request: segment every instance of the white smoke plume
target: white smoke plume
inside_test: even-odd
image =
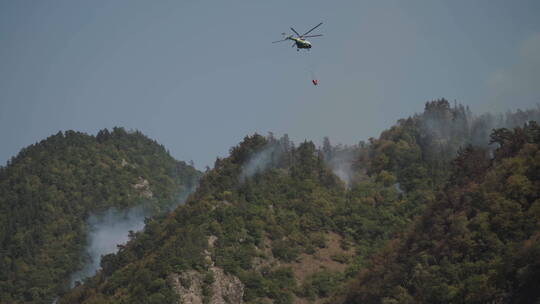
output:
[[[263,172],[271,168],[286,168],[291,164],[290,160],[292,157],[291,152],[294,148],[294,143],[291,142],[286,134],[282,137],[276,140],[271,133],[267,138],[268,143],[264,148],[251,156],[242,167],[240,175],[240,181],[243,182],[247,178],[251,177],[256,174]],[[335,146],[331,146],[328,138],[325,137],[322,152],[325,162],[333,172],[336,175],[348,186],[351,184],[354,176],[353,164],[358,155],[359,148],[356,145],[350,146],[339,145]]]
[[[277,145],[268,145],[262,150],[254,154],[242,167],[242,171],[240,175],[240,180],[243,181],[248,178],[258,173],[262,172],[271,167],[277,157],[279,157],[279,150]]]
[[[491,131],[498,128],[512,128],[520,126],[531,120],[540,122],[540,106],[534,109],[510,111],[504,114],[492,114],[488,113],[477,116],[472,113],[469,108],[456,103],[452,106],[448,101],[443,99],[427,103],[424,112],[413,117],[419,132],[418,144],[422,147],[424,159],[428,161],[436,161],[442,158],[452,159],[460,148],[470,144],[474,146],[492,149],[497,148],[489,144]],[[323,145],[321,149],[326,163],[331,170],[348,186],[357,178],[359,168],[354,168],[354,164],[359,161],[359,157],[361,153],[363,144],[348,146],[339,145],[331,146],[329,138],[324,138]],[[399,124],[406,124],[411,120],[401,120]],[[403,191],[399,187],[398,192]]]
[[[354,176],[353,163],[357,159],[359,150],[357,146],[347,146],[342,145],[332,146],[328,137],[325,137],[323,141],[322,154],[323,152],[324,160],[325,162],[335,175],[339,177],[346,185],[348,187],[350,186],[353,180]]]
[[[241,169],[240,178],[239,176],[241,182],[245,181],[245,179],[271,168],[285,168],[290,164],[291,152],[294,148],[294,143],[291,142],[287,134],[285,134],[279,139],[274,138],[273,134],[270,132],[266,138],[267,142],[263,149],[253,154],[243,165]]]
[[[352,174],[351,169],[351,163],[345,162],[339,162],[330,166],[334,174],[337,176],[348,185],[351,183]]]
[[[522,126],[527,122],[533,120],[538,122],[540,119],[540,107],[523,111],[518,109],[514,112],[508,112],[504,114],[495,114],[486,113],[479,116],[475,115],[466,107],[456,104],[452,107],[448,101],[443,99],[427,103],[424,113],[416,116],[420,122],[421,140],[423,146],[428,148],[428,152],[435,156],[445,153],[448,157],[455,155],[458,149],[468,144],[481,147],[490,148],[495,148],[489,146],[490,135],[494,129],[501,128],[511,128]]]
[[[84,267],[72,275],[71,281],[72,288],[77,282],[94,275],[100,267],[100,261],[102,256],[107,254],[114,253],[118,250],[117,245],[126,243],[129,239],[129,231],[135,232],[144,229],[144,224],[145,216],[143,208],[139,207],[135,207],[125,211],[121,211],[114,208],[109,209],[104,214],[90,216],[87,222],[89,228],[89,232],[87,238],[87,246],[85,254],[86,263]]]
[[[118,249],[118,245],[125,244],[129,239],[130,232],[137,232],[143,230],[145,223],[145,218],[151,216],[156,215],[156,212],[168,212],[173,210],[179,205],[184,203],[188,196],[193,193],[198,185],[198,181],[194,181],[188,184],[186,189],[178,194],[177,198],[174,203],[161,210],[156,210],[146,205],[141,205],[125,210],[119,210],[115,208],[111,208],[102,213],[92,215],[87,219],[86,224],[88,228],[87,243],[83,259],[85,263],[84,267],[71,275],[70,286],[74,287],[77,282],[81,282],[86,278],[95,275],[99,269],[102,256],[112,253],[116,253]]]

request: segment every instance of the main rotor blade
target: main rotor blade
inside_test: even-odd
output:
[[[302,35],[300,36],[303,37],[318,27],[324,23],[322,22],[320,23],[308,31]]]
[[[321,34],[316,34],[318,35],[313,35],[303,36],[303,38],[304,38],[319,37],[324,35]]]
[[[298,36],[300,36],[300,35],[295,29],[291,27],[290,29]]]
[[[287,40],[289,39],[284,39],[282,40],[274,41],[271,43],[275,43],[282,42]]]

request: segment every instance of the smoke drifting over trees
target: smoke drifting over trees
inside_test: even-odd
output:
[[[153,212],[164,211],[181,200],[181,194],[196,186],[200,173],[190,166],[171,157],[164,147],[137,131],[129,131],[116,127],[111,130],[103,129],[95,136],[70,130],[58,133],[24,149],[4,167],[0,167],[0,254],[0,303],[50,303],[60,293],[70,286],[72,279],[80,279],[83,275],[83,261],[99,263],[99,256],[106,246],[98,240],[115,239],[117,230],[137,230],[139,226],[131,224],[144,221],[135,211],[124,213],[111,210],[126,210],[145,203]],[[103,228],[97,228],[100,222],[113,231],[105,233]],[[92,235],[88,236],[87,227],[93,228]],[[124,241],[125,236],[118,236],[120,242]],[[73,275],[79,269],[81,274]]]
[[[328,137],[325,137],[323,141],[322,154],[323,152],[324,159],[327,164],[333,172],[336,175],[343,181],[344,181],[347,186],[351,184],[354,176],[353,164],[358,157],[360,152],[360,147],[355,145],[356,146],[348,146],[340,145],[332,146]]]
[[[513,112],[509,111],[504,114],[496,114],[486,113],[479,115],[473,114],[468,107],[458,104],[451,105],[447,100],[442,99],[426,103],[424,112],[412,118],[418,121],[420,129],[420,137],[423,144],[430,147],[431,152],[436,153],[448,153],[455,154],[458,148],[468,144],[480,147],[488,147],[489,143],[489,135],[493,129],[500,128],[512,128],[520,126],[529,121],[540,121],[540,108],[532,109],[524,111],[520,110]]]
[[[381,140],[391,140],[393,129],[405,127],[415,131],[410,134],[408,140],[402,141],[402,145],[406,146],[412,143],[420,150],[410,153],[419,153],[418,158],[430,164],[431,171],[437,171],[456,155],[459,149],[469,145],[491,150],[497,148],[490,144],[490,135],[494,128],[512,128],[520,126],[529,121],[540,121],[540,108],[495,114],[487,113],[476,115],[467,107],[456,103],[452,106],[446,99],[426,102],[423,112],[408,118],[399,120],[395,126],[381,134]],[[367,169],[367,160],[377,147],[372,138],[369,144],[362,141],[355,145],[332,145],[329,137],[324,137],[322,146],[317,152],[331,170],[336,175],[349,187],[355,180],[361,179]],[[270,133],[265,138],[267,142],[262,149],[251,155],[241,168],[240,181],[271,168],[285,168],[294,158],[291,152],[294,145],[286,135],[277,139]]]
[[[277,158],[281,156],[282,151],[278,149],[280,146],[273,144],[269,144],[261,151],[257,153],[251,158],[248,161],[242,168],[242,172],[240,176],[241,181],[246,179],[244,178],[248,178],[259,172],[263,171],[274,165]]]
[[[114,208],[109,209],[104,214],[90,216],[87,221],[88,229],[87,244],[84,259],[87,262],[83,268],[72,275],[71,286],[75,286],[76,282],[81,281],[85,278],[94,275],[100,266],[100,261],[102,256],[107,254],[116,252],[118,245],[125,243],[130,239],[130,234],[138,231],[144,228],[145,213],[142,207],[137,207],[124,211],[118,210]]]
[[[500,270],[495,262],[487,273],[483,269],[485,252],[497,252],[496,263],[514,249],[483,234],[487,226],[494,225],[493,232],[503,231],[497,225],[513,227],[505,238],[529,224],[511,221],[522,209],[513,207],[517,203],[537,201],[533,183],[538,177],[531,161],[537,155],[538,125],[532,122],[514,130],[491,128],[518,124],[538,119],[539,110],[509,112],[503,115],[474,115],[464,106],[451,104],[444,99],[426,103],[424,112],[399,121],[376,138],[350,146],[333,145],[327,137],[319,148],[307,140],[295,148],[286,135],[280,138],[258,135],[246,136],[240,144],[230,149],[230,156],[216,161],[215,166],[202,177],[199,187],[186,204],[177,208],[164,218],[148,221],[146,228],[115,254],[106,255],[102,260],[103,271],[62,297],[60,303],[91,303],[97,297],[107,301],[160,303],[173,302],[179,290],[170,287],[170,276],[188,272],[206,275],[213,273],[212,266],[221,268],[244,284],[244,302],[255,303],[259,299],[286,299],[291,304],[295,296],[313,302],[325,298],[326,302],[337,303],[329,297],[346,294],[346,284],[357,277],[368,282],[385,277],[384,273],[375,278],[361,276],[364,270],[379,263],[376,258],[388,245],[393,253],[406,232],[418,227],[415,237],[440,232],[440,239],[405,242],[404,251],[424,245],[446,258],[448,250],[456,250],[450,262],[463,271],[453,275],[451,289],[483,298],[482,289],[462,288],[461,282],[471,278],[469,274],[490,275]],[[280,268],[281,263],[301,264],[328,250],[336,250],[336,254],[320,261],[322,267],[341,267],[339,271],[326,271],[299,275],[294,269]],[[410,282],[403,286],[411,296],[420,288],[436,291],[446,287],[427,276],[424,284],[408,277],[419,273],[414,269],[405,271],[398,283]],[[434,259],[419,258],[406,264],[412,267],[418,264],[445,280],[452,269]],[[481,182],[487,182],[478,194],[503,191],[501,199],[494,202],[489,195],[483,206],[476,206],[465,193]],[[469,240],[486,236],[479,245],[492,243],[495,247],[485,251],[469,245]],[[472,270],[460,258],[461,251],[468,246],[474,249],[467,255],[476,266]],[[444,201],[452,202],[440,212],[429,213],[432,207]],[[369,290],[381,293],[373,304],[389,293],[373,285]],[[516,290],[503,281],[499,286],[507,295]],[[352,292],[350,298],[361,304],[365,295]],[[463,214],[478,207],[491,214]],[[430,303],[446,301],[435,292]],[[475,217],[479,224],[467,223],[469,217]],[[505,158],[514,157],[516,162],[499,162]],[[445,243],[448,235],[455,236],[453,243]],[[448,185],[455,185],[457,191],[447,192]],[[443,295],[461,299],[449,291]],[[400,293],[392,296],[401,304]],[[421,216],[428,221],[418,226]],[[208,275],[207,289],[213,282]],[[490,178],[482,181],[490,169]],[[462,209],[452,210],[460,204],[464,204]],[[521,230],[530,234],[535,229]],[[471,234],[478,227],[485,229]],[[424,229],[429,223],[434,229]],[[463,193],[465,198],[455,201]],[[438,217],[436,224],[429,221]],[[529,220],[532,214],[521,218]],[[506,221],[504,214],[512,215]],[[179,282],[185,287],[191,283]],[[395,282],[382,282],[390,286]],[[527,235],[517,241],[527,240]]]
[[[292,160],[292,149],[294,148],[294,144],[289,139],[287,133],[277,140],[272,133],[269,133],[267,137],[265,137],[266,143],[263,148],[252,155],[248,159],[241,168],[240,180],[243,181],[247,178],[271,168],[285,168]]]
[[[70,287],[72,287],[86,278],[94,275],[100,268],[101,258],[105,255],[117,252],[119,246],[127,242],[134,237],[134,233],[143,230],[145,226],[145,220],[150,217],[155,215],[153,208],[143,205],[138,206],[125,210],[119,210],[115,208],[110,208],[106,212],[90,216],[86,222],[88,232],[87,237],[87,243],[84,256],[81,258],[84,262],[83,268],[71,275]],[[196,182],[193,181],[185,190],[178,195],[178,199],[164,210],[171,211],[180,204],[184,203],[186,199],[196,188]]]
[[[497,148],[490,144],[490,135],[495,128],[512,128],[520,126],[529,121],[540,121],[540,108],[525,110],[509,111],[504,114],[495,114],[487,113],[479,115],[473,114],[469,108],[457,103],[452,106],[446,99],[426,102],[424,112],[398,121],[397,125],[382,133],[379,140],[370,139],[370,144],[361,143],[351,146],[337,145],[333,146],[328,138],[324,138],[322,151],[325,161],[335,174],[348,185],[363,174],[363,169],[367,169],[367,163],[368,155],[374,155],[374,149],[394,150],[399,149],[411,149],[410,155],[417,154],[418,159],[428,163],[433,172],[437,171],[441,172],[438,167],[445,166],[449,160],[455,157],[460,148],[464,148],[469,145],[491,150]],[[399,128],[409,130],[404,139],[398,140],[398,145],[394,147],[386,146],[383,141],[392,141],[396,140],[395,136],[401,132],[395,132]],[[378,161],[392,165],[393,160],[375,159],[376,164]],[[414,151],[414,146],[418,147],[419,151]],[[396,153],[387,151],[390,156]]]

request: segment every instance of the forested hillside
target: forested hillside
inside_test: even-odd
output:
[[[475,116],[465,107],[440,100],[427,103],[424,112],[399,122],[380,136],[354,146],[332,146],[327,138],[321,150],[309,141],[296,146],[286,137],[252,135],[230,150],[230,157],[216,160],[215,167],[204,175],[198,189],[187,202],[163,219],[154,219],[116,254],[104,257],[100,274],[63,296],[61,303],[212,303],[335,303],[340,300],[355,303],[447,302],[477,303],[485,300],[516,299],[517,291],[530,292],[531,279],[538,278],[538,265],[532,262],[537,250],[538,216],[534,202],[538,199],[537,169],[532,162],[535,158],[537,126],[533,123],[515,130],[499,129],[493,133],[493,128],[521,126],[528,120],[539,120],[539,110],[521,111],[497,116],[489,115]],[[422,278],[413,276],[418,264]],[[473,195],[467,194],[480,188],[484,190]],[[490,172],[500,172],[489,179]],[[499,202],[491,205],[487,199]],[[472,244],[476,237],[480,245]],[[492,299],[485,298],[493,291]]]
[[[169,208],[180,200],[183,195],[196,186],[200,173],[185,163],[174,160],[163,147],[139,132],[127,132],[121,128],[115,128],[111,131],[104,129],[95,136],[73,131],[61,132],[24,149],[5,166],[0,169],[0,303],[51,303],[55,297],[69,287],[70,274],[81,268],[84,262],[83,249],[86,244],[87,225],[85,221],[90,215],[105,211],[113,207],[119,210],[141,205],[150,214],[156,214]]]
[[[362,270],[355,283],[351,284],[345,303],[537,303],[540,298],[539,284],[540,280],[540,128],[537,123],[532,122],[514,130],[498,129],[492,133],[491,140],[497,147],[492,158],[486,149],[469,147],[461,149],[457,158],[453,161],[450,179],[421,217],[401,237],[391,241],[369,261],[369,266]]]
[[[285,137],[277,139],[256,135],[245,138],[240,145],[231,149],[230,157],[216,160],[215,168],[202,178],[198,189],[183,206],[179,207],[163,221],[153,221],[117,254],[107,256],[102,262],[103,272],[62,299],[64,303],[85,302],[173,303],[180,296],[185,303],[190,298],[211,302],[235,299],[254,303],[271,299],[278,303],[288,303],[305,299],[312,301],[327,297],[361,266],[364,256],[402,225],[399,193],[392,184],[371,180],[361,183],[353,196],[348,193],[344,184],[324,165],[323,156],[310,141],[295,147]],[[354,250],[356,243],[361,254],[355,257]],[[380,197],[380,204],[373,202]],[[224,290],[221,286],[233,286]]]

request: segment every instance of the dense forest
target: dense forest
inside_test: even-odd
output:
[[[140,205],[149,215],[166,211],[181,200],[183,195],[195,187],[200,173],[185,163],[174,160],[163,147],[139,132],[129,132],[120,127],[112,130],[103,129],[95,136],[73,131],[60,132],[24,149],[0,170],[0,303],[51,303],[58,294],[64,292],[69,286],[70,275],[85,263],[83,249],[86,245],[88,228],[86,220],[89,216],[114,208],[119,211]]]
[[[497,148],[493,153],[483,148],[468,146],[459,150],[458,155],[452,162],[448,181],[438,192],[423,214],[403,234],[387,243],[383,249],[371,257],[367,267],[362,269],[357,279],[352,283],[343,303],[538,303],[540,296],[538,285],[540,280],[540,127],[536,122],[532,121],[513,130],[497,129],[491,135],[491,141]]]
[[[426,103],[424,112],[399,121],[380,135],[352,146],[333,145],[327,137],[319,148],[309,140],[295,145],[286,134],[282,137],[251,135],[231,149],[228,157],[216,159],[214,167],[201,176],[193,168],[171,158],[164,148],[137,132],[127,132],[120,128],[102,131],[95,137],[71,131],[60,133],[24,150],[0,171],[2,252],[0,284],[3,303],[46,303],[59,294],[58,303],[458,303],[533,303],[540,298],[536,285],[540,277],[540,211],[539,207],[540,175],[540,109],[476,116],[466,107],[442,99]],[[100,272],[68,291],[69,274],[80,268],[88,216],[112,208],[128,208],[140,204],[150,211],[144,230],[130,233],[128,243],[120,246],[118,253],[103,255]],[[197,189],[170,212],[158,214],[177,203],[182,193],[196,185]]]
[[[203,176],[197,189],[186,202],[164,217],[149,219],[143,232],[131,234],[131,240],[116,253],[105,256],[101,262],[102,270],[83,284],[64,294],[58,303],[434,303],[532,303],[540,298],[535,286],[540,276],[539,259],[539,160],[540,130],[536,122],[540,117],[540,110],[510,112],[503,115],[474,115],[464,106],[450,103],[444,99],[426,103],[424,112],[402,120],[376,138],[351,146],[333,146],[327,138],[320,149],[308,141],[295,145],[285,136],[276,139],[272,134],[247,136],[239,145],[231,148],[229,157],[216,159],[214,167]]]

